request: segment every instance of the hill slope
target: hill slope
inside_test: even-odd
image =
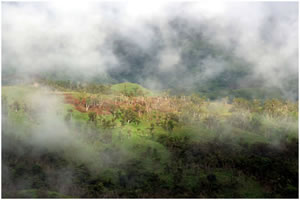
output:
[[[21,86],[2,87],[3,153],[3,197],[41,197],[45,196],[94,197],[158,197],[162,198],[175,197],[212,197],[216,198],[237,197],[241,198],[266,197],[296,197],[298,193],[297,185],[298,169],[298,110],[296,104],[275,99],[263,102],[235,98],[231,104],[225,100],[212,102],[196,96],[184,96],[178,97],[168,96],[122,95],[126,85],[126,91],[137,88],[148,93],[136,84],[125,83],[110,86],[116,93],[108,94],[73,91],[58,91],[54,92],[43,87]]]

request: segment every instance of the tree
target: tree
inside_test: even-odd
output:
[[[72,117],[72,114],[73,110],[72,109],[68,109],[68,112],[65,117],[65,121],[67,122],[71,121]]]
[[[121,109],[122,117],[121,122],[123,126],[126,123],[134,123],[138,124],[140,123],[140,119],[139,121],[138,116],[136,112],[131,109]]]
[[[238,109],[245,109],[250,110],[251,106],[249,105],[251,105],[249,101],[245,99],[241,98],[234,98],[233,101],[233,105]]]
[[[85,100],[85,107],[87,112],[90,107],[91,105],[91,101],[92,102],[90,97],[88,96]]]
[[[153,133],[155,125],[152,123],[151,122],[150,128],[148,128],[150,131],[151,136],[153,139],[154,135]]]
[[[177,124],[178,126],[179,121],[179,117],[175,114],[173,113],[169,113],[166,115],[165,116],[160,124],[162,127],[163,128],[168,131],[171,132],[172,132],[172,131]]]
[[[12,103],[12,108],[16,111],[14,112],[18,112],[20,109],[21,107],[19,103],[20,102],[14,101],[13,105]]]
[[[89,115],[88,113],[89,120],[87,121],[95,122],[96,124],[96,120],[97,116],[96,112],[89,112]]]
[[[7,97],[3,95],[2,98],[2,112],[4,116],[8,115],[8,104]]]

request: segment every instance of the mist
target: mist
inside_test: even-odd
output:
[[[21,109],[7,113],[11,108],[13,104],[8,104],[2,105],[2,136],[3,138],[2,149],[4,157],[2,164],[4,194],[16,195],[17,190],[35,187],[50,187],[61,193],[71,193],[78,196],[82,195],[86,195],[81,188],[77,188],[75,178],[82,171],[96,175],[102,174],[109,168],[118,164],[125,164],[131,157],[130,151],[131,145],[127,146],[119,147],[114,150],[110,150],[104,145],[105,130],[96,128],[91,124],[86,122],[82,123],[74,120],[66,121],[65,116],[70,111],[66,111],[63,97],[55,94],[50,88],[45,87],[41,87],[24,96],[21,104],[18,100]],[[18,173],[11,170],[13,166],[6,161],[14,158],[18,166],[16,170],[24,170]],[[37,182],[38,176],[44,176],[44,183]],[[30,176],[26,176],[26,173],[32,173],[27,168],[32,169],[34,173]],[[28,166],[23,166],[20,162],[25,162]],[[40,167],[47,167],[41,172]],[[13,93],[14,96],[19,94]]]
[[[96,79],[109,82],[136,82],[152,89],[165,89],[171,86],[188,90],[207,83],[226,73],[232,66],[241,71],[246,70],[248,75],[234,81],[238,84],[247,87],[259,82],[261,86],[279,88],[288,99],[297,99],[298,67],[298,3],[244,2],[212,3],[188,2],[142,3],[130,2],[110,2],[68,3],[56,2],[14,3],[2,3],[2,43],[3,73],[4,79],[11,74],[25,79],[41,76],[45,73],[63,74],[69,78],[78,81],[90,81]],[[193,48],[197,48],[197,52],[193,52]]]
[[[216,198],[298,197],[298,67],[298,2],[145,2],[131,1],[109,2],[50,2],[2,2],[2,151],[3,197],[41,197],[120,198],[124,197],[145,198],[201,198],[205,197]]]

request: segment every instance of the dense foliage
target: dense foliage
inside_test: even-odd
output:
[[[133,85],[94,85],[76,86],[69,82],[49,82],[53,91],[46,92],[42,88],[14,86],[3,87],[2,106],[2,171],[3,197],[78,197],[101,198],[118,197],[203,198],[237,197],[244,198],[278,198],[298,198],[298,103],[277,99],[261,100],[257,99],[229,98],[216,101],[212,101],[198,95],[184,96],[172,96],[165,94],[151,95],[151,92],[139,87],[132,89]],[[54,106],[44,100],[32,101],[26,97],[38,92],[44,95],[57,96],[63,100]],[[60,130],[58,125],[52,130],[56,124],[62,124]],[[52,107],[48,111],[45,106]]]

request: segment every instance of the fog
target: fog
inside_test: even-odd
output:
[[[230,67],[235,65],[234,61],[239,60],[241,66],[249,71],[248,75],[242,79],[238,80],[238,84],[248,86],[258,80],[266,87],[278,87],[288,96],[297,96],[287,83],[287,79],[295,81],[289,84],[296,85],[298,80],[298,3],[245,2],[219,3],[178,2],[150,3],[131,1],[128,2],[83,2],[79,3],[53,2],[16,3],[8,2],[2,4],[2,40],[3,76],[12,72],[20,78],[35,77],[47,72],[54,72],[67,74],[70,79],[81,80],[107,79],[111,78],[117,82],[127,81],[136,82],[153,89],[166,88],[170,85],[185,88],[193,88],[212,80]]]
[[[12,167],[7,160],[15,158],[17,165],[16,169],[29,167],[19,163],[26,162],[30,167],[43,166],[43,163],[48,163],[44,172],[45,176],[45,183],[56,189],[56,191],[63,193],[72,193],[76,195],[81,195],[84,193],[79,189],[75,187],[74,177],[79,173],[74,166],[84,166],[83,170],[96,174],[100,173],[108,167],[112,165],[113,159],[122,163],[131,158],[128,154],[129,149],[123,148],[120,154],[118,150],[112,151],[105,151],[102,141],[104,130],[93,128],[93,125],[86,122],[79,127],[74,120],[67,121],[64,119],[66,115],[65,106],[62,96],[55,95],[49,88],[43,87],[25,96],[21,104],[22,110],[16,111],[10,109],[11,105],[2,106],[2,139],[3,137],[2,150],[4,153],[2,166],[4,195],[10,192],[13,196],[16,190],[30,188],[37,184],[36,178],[39,171],[35,172],[30,176],[26,176],[21,173],[17,176]]]
[[[153,90],[179,89],[178,95],[182,91],[196,92],[246,88],[278,88],[286,99],[298,100],[298,2],[156,2],[127,1],[113,2],[54,2],[2,2],[2,83],[19,83],[38,80],[43,77],[66,81],[107,83],[134,82]],[[197,98],[197,103],[193,104],[192,95],[179,97],[165,95],[166,105],[177,107],[179,115],[177,123],[170,121],[172,128],[164,129],[162,122],[167,123],[167,116],[159,115],[159,109],[140,117],[142,124],[112,125],[116,128],[100,127],[102,114],[95,121],[91,121],[91,108],[88,113],[81,113],[69,104],[67,105],[63,95],[45,86],[33,84],[25,87],[4,87],[7,95],[2,96],[2,142],[3,160],[2,167],[4,195],[8,197],[16,195],[19,190],[51,188],[51,190],[78,197],[122,197],[128,195],[122,189],[139,193],[135,186],[151,180],[145,189],[147,196],[152,192],[147,188],[153,188],[153,193],[162,191],[155,189],[154,185],[164,188],[163,182],[155,182],[157,177],[170,180],[178,176],[177,167],[183,165],[190,171],[191,160],[200,158],[198,165],[203,167],[206,174],[196,172],[190,176],[204,176],[214,173],[212,169],[203,166],[219,159],[209,156],[213,149],[217,150],[216,154],[226,158],[226,148],[242,153],[243,147],[235,149],[238,145],[259,144],[279,150],[295,159],[286,149],[293,149],[288,140],[298,135],[298,111],[294,104],[278,104],[278,116],[270,114],[264,104],[256,105],[254,112],[247,108],[239,108],[230,98],[202,101]],[[191,155],[183,154],[183,162],[176,153],[177,145]],[[282,173],[277,171],[269,177],[280,180]],[[281,165],[287,169],[292,168],[283,160]],[[175,171],[165,172],[165,167],[174,167]],[[289,181],[295,175],[291,173],[285,178]],[[174,188],[170,187],[170,191],[177,187],[177,179],[174,179]],[[116,120],[126,120],[123,115]],[[227,163],[236,164],[232,158]],[[101,192],[93,194],[85,193],[91,191]],[[239,168],[227,168],[241,172]],[[184,185],[189,187],[190,182],[186,181]],[[4,96],[11,99],[4,102]],[[269,165],[256,166],[259,169]],[[135,133],[135,126],[139,127]],[[183,143],[176,143],[182,139]],[[258,149],[257,153],[264,153]],[[201,154],[207,150],[208,154]],[[199,188],[192,189],[198,192]],[[152,124],[156,119],[156,125]]]

